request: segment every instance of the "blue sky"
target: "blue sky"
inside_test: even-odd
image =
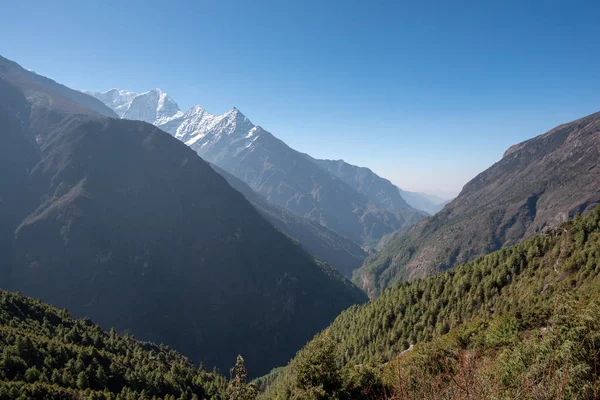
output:
[[[215,0],[182,2],[158,1],[0,1],[2,20],[0,27],[0,54],[76,89],[106,90],[115,87],[142,92],[158,86],[170,94],[184,110],[197,102],[215,114],[236,106],[255,123],[264,127],[296,149],[320,158],[335,158],[368,167],[406,189],[446,195],[456,194],[464,183],[501,158],[506,147],[537,135],[557,125],[600,110],[600,1],[574,1],[360,1],[264,0],[242,1]]]

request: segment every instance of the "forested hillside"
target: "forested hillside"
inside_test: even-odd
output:
[[[483,392],[474,397],[463,395],[459,379],[472,379],[465,384],[501,398],[512,398],[520,392],[527,398],[583,398],[592,398],[600,389],[596,368],[600,357],[600,277],[600,206],[591,212],[559,227],[446,272],[420,280],[398,284],[384,291],[381,296],[367,304],[353,307],[340,315],[330,326],[303,349],[266,392],[265,398],[286,399],[312,391],[317,398],[363,398],[365,390],[393,393],[396,399],[422,398],[490,398]],[[534,397],[539,391],[547,397]]]
[[[130,335],[119,336],[114,329],[107,333],[87,319],[73,319],[67,310],[59,310],[41,302],[21,295],[0,290],[0,349],[2,353],[0,361],[0,399],[5,400],[20,398],[25,399],[128,399],[134,400],[155,398],[174,399],[225,399],[227,380],[216,372],[205,370],[203,366],[196,367],[185,357],[166,346],[139,341]],[[229,360],[230,364],[234,364],[236,360]]]

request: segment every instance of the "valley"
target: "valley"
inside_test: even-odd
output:
[[[597,39],[599,7],[591,2],[480,2],[467,5],[444,2],[247,2],[232,0],[201,2],[47,2],[32,0],[2,5],[0,59],[0,400],[600,400],[600,120]]]

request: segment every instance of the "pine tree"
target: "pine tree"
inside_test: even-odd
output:
[[[103,367],[99,365],[96,372],[96,380],[98,384],[100,387],[104,387],[106,385],[107,379],[105,372]]]
[[[336,360],[336,342],[326,333],[307,344],[296,356],[291,365],[293,377],[293,398],[304,399],[337,399],[339,395],[342,385],[339,367]]]
[[[33,383],[38,381],[40,377],[41,374],[39,370],[35,367],[30,367],[25,373],[25,380],[28,382]]]
[[[258,394],[258,388],[253,383],[247,384],[248,372],[245,366],[244,360],[242,356],[238,354],[235,366],[230,371],[231,376],[229,385],[227,389],[227,398],[230,400],[255,400]]]
[[[89,386],[89,382],[87,377],[84,371],[80,372],[77,378],[77,387],[80,389],[87,389]]]

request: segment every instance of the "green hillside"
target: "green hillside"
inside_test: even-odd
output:
[[[185,357],[165,346],[139,341],[128,335],[120,336],[113,330],[107,332],[86,319],[73,319],[66,310],[58,310],[39,301],[6,291],[0,291],[0,399],[110,399],[151,399],[155,398],[174,399],[224,399],[227,382],[220,374],[195,366]]]
[[[518,244],[479,258],[467,264],[441,274],[391,287],[370,303],[353,307],[342,313],[329,327],[301,350],[287,368],[276,377],[265,394],[264,398],[383,398],[384,393],[397,399],[473,398],[515,398],[519,392],[525,398],[592,398],[599,393],[597,366],[600,359],[600,278],[600,206],[583,217],[579,216],[555,230],[544,233]],[[468,396],[461,392],[460,386],[481,390]],[[469,375],[472,382],[460,382]]]

